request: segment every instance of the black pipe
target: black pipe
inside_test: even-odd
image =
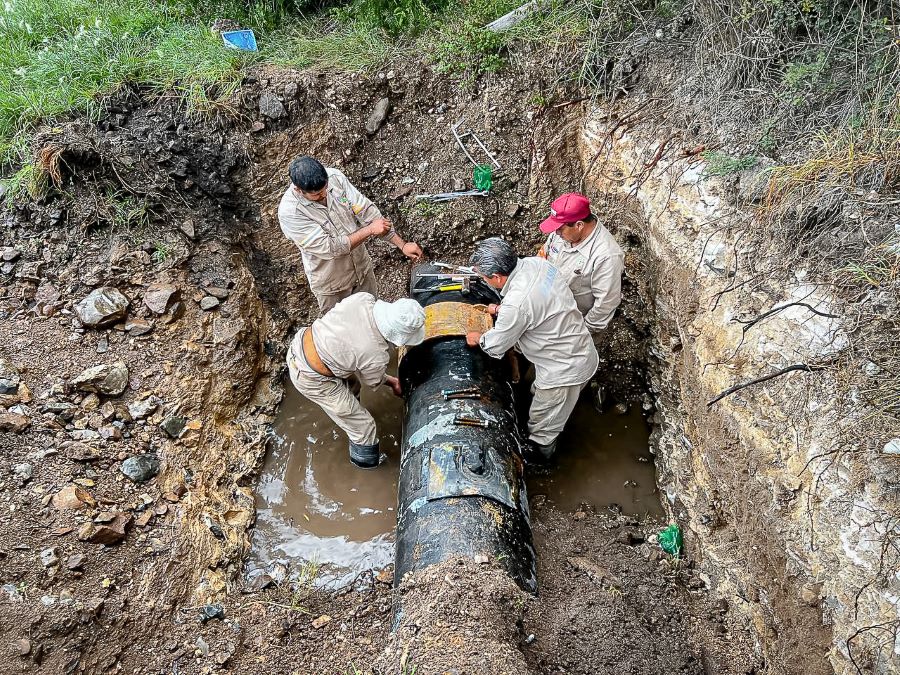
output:
[[[502,566],[524,591],[536,592],[537,586],[533,544],[521,453],[522,442],[517,423],[508,363],[466,346],[464,336],[436,337],[408,350],[400,362],[399,373],[407,405],[402,446],[394,583],[398,585],[405,574],[459,556],[491,561]],[[442,302],[487,303],[500,301],[495,291],[476,279],[466,291],[420,292],[435,283],[433,278],[418,278],[418,274],[440,271],[428,264],[415,268],[410,294],[425,307]],[[444,392],[477,388],[480,398],[445,399]],[[454,424],[457,416],[488,422],[488,427]]]

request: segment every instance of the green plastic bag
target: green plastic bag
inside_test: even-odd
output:
[[[474,168],[473,175],[473,182],[476,190],[489,191],[492,185],[492,167],[489,165],[479,165]]]
[[[658,541],[661,548],[666,552],[676,557],[680,557],[680,554],[683,548],[683,540],[682,533],[678,525],[673,523],[658,533]]]

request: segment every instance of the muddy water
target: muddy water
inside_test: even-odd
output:
[[[319,583],[339,585],[349,582],[360,572],[392,563],[403,404],[385,388],[375,391],[363,389],[362,400],[378,421],[384,461],[375,471],[358,470],[349,463],[346,437],[317,406],[310,404],[286,381],[285,396],[275,423],[276,439],[265,463],[257,492],[257,524],[253,534],[253,548],[248,566],[250,575],[284,564],[296,574],[303,562],[314,561],[320,563]],[[560,508],[570,511],[585,503],[598,509],[617,503],[626,515],[662,514],[655,490],[654,469],[648,447],[649,430],[638,405],[633,405],[625,415],[614,410],[600,415],[587,401],[580,402],[560,440],[558,456],[545,474],[528,477],[529,495],[545,495]]]
[[[625,413],[615,408],[601,414],[583,397],[575,409],[558,443],[558,452],[546,470],[528,477],[527,484],[530,497],[544,494],[559,508],[566,511],[576,510],[582,503],[595,508],[617,505],[624,514],[642,516],[646,515],[663,516],[663,512],[656,489],[653,457],[649,450],[648,441],[650,430],[639,403],[632,404]]]
[[[359,571],[382,568],[392,562],[399,466],[399,447],[404,404],[385,387],[375,391],[362,388],[362,402],[377,419],[384,461],[376,470],[359,470],[350,463],[347,438],[318,406],[311,404],[286,380],[284,397],[275,424],[276,440],[265,462],[257,493],[257,519],[249,568],[268,568],[279,562],[295,567],[304,561],[315,561],[323,565],[318,579],[324,583],[341,583],[351,580]]]

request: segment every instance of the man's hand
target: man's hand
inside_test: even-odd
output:
[[[402,396],[402,388],[399,379],[396,377],[390,376],[386,376],[385,381],[391,388],[395,396],[400,397]]]
[[[492,316],[497,316],[500,306],[500,305],[494,303],[490,303],[485,309],[486,313]]]
[[[479,346],[482,333],[475,331],[471,331],[466,334],[466,342],[469,347],[475,347]]]
[[[414,242],[407,242],[402,246],[401,250],[405,256],[415,263],[422,258],[423,252],[419,245]]]
[[[371,223],[368,227],[371,236],[378,237],[384,236],[386,234],[391,230],[392,226],[391,222],[384,218],[378,218]]]

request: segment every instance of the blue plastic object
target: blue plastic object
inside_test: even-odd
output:
[[[256,39],[252,30],[247,29],[245,30],[226,31],[221,34],[224,42],[227,47],[246,51],[258,51]]]

